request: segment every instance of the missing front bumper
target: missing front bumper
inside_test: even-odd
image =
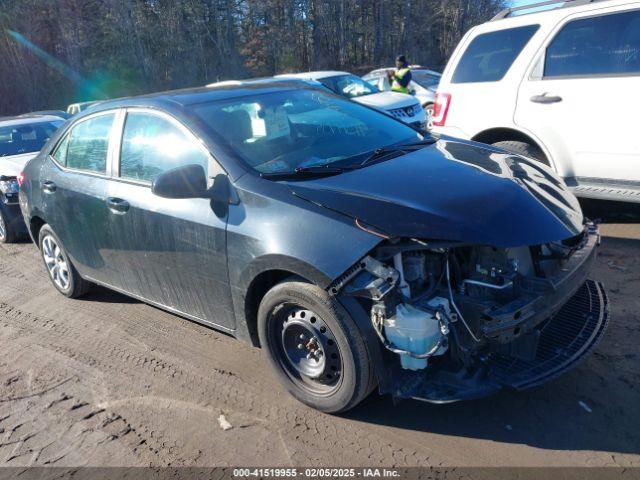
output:
[[[598,282],[587,280],[560,310],[540,326],[539,341],[533,359],[527,360],[495,353],[486,357],[479,368],[472,373],[451,372],[444,368],[418,372],[398,371],[392,392],[395,397],[416,399],[436,403],[444,403],[483,397],[504,388],[523,390],[542,384],[572,369],[596,347],[604,334],[608,323],[608,301],[603,286]]]

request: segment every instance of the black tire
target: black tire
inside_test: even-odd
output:
[[[5,244],[12,243],[16,242],[17,238],[13,225],[6,214],[4,204],[3,206],[2,201],[0,198],[0,242]]]
[[[258,329],[261,345],[280,382],[296,399],[318,410],[329,413],[344,412],[354,407],[366,397],[376,386],[372,363],[364,341],[355,323],[343,307],[322,289],[314,285],[298,281],[285,281],[272,288],[261,301],[258,312]],[[291,360],[290,352],[287,348],[286,336],[291,329],[290,319],[301,320],[295,318],[299,310],[310,313],[309,321],[314,323],[312,340],[319,339],[316,346],[325,359],[325,366],[318,378],[311,378],[301,373]],[[297,345],[303,356],[308,351]],[[325,343],[325,337],[331,337]]]
[[[548,166],[549,166],[548,160],[540,148],[535,145],[529,143],[518,141],[500,141],[492,144],[494,146],[521,155],[532,158]]]
[[[56,234],[47,223],[41,227],[38,238],[38,243],[45,268],[52,283],[59,292],[69,298],[77,298],[86,294],[90,288],[90,283],[83,279],[79,274],[73,264],[70,260],[62,244]],[[56,281],[55,276],[46,259],[53,257],[62,259],[66,265],[67,276],[63,276],[67,281]],[[59,256],[58,254],[47,256],[47,252],[50,251],[50,240],[53,240],[59,251]]]

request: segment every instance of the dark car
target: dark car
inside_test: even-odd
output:
[[[35,114],[28,114],[17,117],[7,117],[0,119],[0,243],[11,243],[21,238],[28,237],[27,230],[21,214],[18,201],[19,185],[19,175],[27,162],[37,154],[46,142],[64,122],[62,118],[51,116]]]
[[[178,91],[102,103],[68,123],[25,168],[20,195],[22,211],[56,289],[68,297],[80,297],[95,283],[226,332],[262,348],[284,386],[298,399],[322,411],[339,412],[353,407],[378,386],[380,392],[436,403],[481,397],[504,387],[523,389],[545,382],[577,364],[599,341],[607,323],[607,300],[601,284],[587,279],[598,242],[597,228],[583,218],[579,205],[559,178],[535,161],[485,145],[426,135],[384,114],[299,82],[264,80],[210,88]]]

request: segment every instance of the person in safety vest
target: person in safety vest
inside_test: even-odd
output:
[[[400,54],[396,59],[396,71],[388,71],[388,76],[391,86],[392,91],[402,93],[409,94],[410,92],[409,85],[412,78],[411,71],[405,56]]]

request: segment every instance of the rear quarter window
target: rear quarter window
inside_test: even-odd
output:
[[[572,77],[604,75],[640,74],[640,11],[637,10],[575,20],[566,24],[547,48],[545,59],[544,77]]]
[[[501,80],[505,75],[515,60],[534,34],[539,29],[539,25],[530,25],[481,34],[473,39],[463,54],[453,74],[452,83],[492,82]]]
[[[106,162],[109,139],[113,122],[115,118],[115,114],[112,113],[108,114],[102,114],[82,121],[73,127],[69,135],[68,144],[66,148],[66,166],[69,168],[105,174],[106,170]]]

